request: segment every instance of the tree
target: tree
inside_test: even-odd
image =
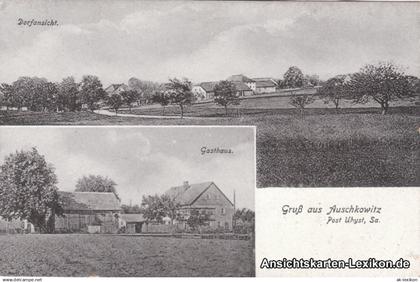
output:
[[[71,77],[64,78],[61,83],[58,84],[58,88],[57,105],[59,110],[67,110],[73,112],[81,110],[81,99],[79,91],[79,85],[75,81],[74,77],[70,76]]]
[[[102,99],[106,99],[106,92],[102,89],[102,84],[97,76],[88,75],[84,76],[83,76],[81,84],[80,91],[81,99],[82,103],[86,104],[89,110],[93,112],[97,107],[97,103]]]
[[[131,111],[132,103],[136,101],[137,101],[138,97],[139,97],[139,93],[137,91],[133,90],[128,90],[126,91],[122,91],[120,94],[122,98],[123,103],[125,103],[129,108],[130,113]]]
[[[208,222],[210,218],[209,214],[207,214],[205,210],[193,209],[192,209],[188,218],[187,221],[188,227],[189,225],[192,230],[197,230],[198,228],[199,227],[204,225]]]
[[[163,109],[162,112],[163,117],[165,114],[165,108],[170,102],[170,98],[169,94],[165,91],[157,91],[154,95],[152,99],[153,102],[158,103],[162,106]]]
[[[255,212],[249,209],[244,208],[242,209],[237,209],[234,214],[233,216],[234,226],[234,231],[240,233],[245,233],[254,232],[255,220]]]
[[[419,78],[414,76],[408,75],[406,77],[408,81],[409,85],[413,92],[413,96],[415,96],[419,97],[420,95],[420,80]]]
[[[303,86],[304,81],[304,77],[302,72],[299,68],[295,66],[291,66],[285,73],[283,77],[283,85],[288,88],[299,88]]]
[[[132,205],[127,205],[123,204],[122,206],[121,204],[121,208],[124,214],[135,214],[142,213],[143,211],[140,207],[140,206],[136,204],[137,205],[131,206]]]
[[[171,218],[171,223],[179,217],[178,210],[180,205],[178,204],[166,194],[160,195],[156,194],[152,196],[143,196],[142,200],[141,207],[144,213],[143,217],[144,216],[147,220],[161,222],[164,217],[168,217]]]
[[[312,87],[317,86],[321,83],[320,82],[319,76],[314,74],[315,75],[304,75],[303,85],[307,87]]]
[[[117,184],[111,179],[110,178],[98,175],[91,175],[87,176],[84,176],[77,181],[75,192],[110,192],[115,194],[118,199],[119,197],[115,188]]]
[[[306,106],[314,101],[313,97],[312,97],[308,95],[295,95],[290,98],[290,104],[296,108],[298,108],[299,109],[301,114],[303,114],[303,111]]]
[[[39,80],[41,81],[35,81],[35,93],[32,98],[31,108],[32,110],[43,111],[43,112],[47,111],[51,112],[57,110],[57,103],[56,105],[57,97],[57,93],[58,93],[56,84],[55,83]]]
[[[4,162],[0,168],[0,216],[8,220],[15,219],[27,220],[43,233],[50,233],[54,231],[54,219],[55,215],[62,215],[63,210],[60,205],[56,186],[57,182],[57,178],[52,165],[46,162],[44,156],[40,155],[35,147],[28,151],[19,151],[6,157]]]
[[[361,68],[359,72],[352,75],[351,79],[347,87],[353,97],[355,102],[360,103],[365,103],[372,99],[381,105],[381,112],[384,116],[388,111],[390,102],[399,98],[414,96],[414,90],[403,71],[393,64],[388,62],[382,62],[376,65],[369,64]]]
[[[1,106],[5,106],[7,111],[8,110],[10,106],[11,108],[13,105],[13,89],[12,85],[4,83],[0,85],[1,101]]]
[[[128,86],[132,89],[138,92],[139,94],[137,98],[139,105],[142,99],[146,101],[147,102],[151,100],[156,91],[158,91],[160,87],[160,84],[156,82],[140,80],[140,79],[133,77],[128,80]]]
[[[221,81],[215,85],[214,90],[214,101],[215,103],[224,107],[226,116],[228,115],[228,105],[238,105],[240,101],[237,95],[237,92],[236,87],[234,83],[230,81],[224,80],[225,81]]]
[[[255,212],[249,209],[244,208],[242,209],[237,209],[234,214],[233,218],[236,220],[240,219],[241,220],[244,222],[253,222],[255,219]]]
[[[171,103],[179,105],[181,112],[181,118],[183,118],[184,112],[184,106],[189,105],[191,104],[193,97],[193,95],[191,91],[191,81],[185,78],[181,80],[176,78],[174,78],[169,80],[169,82],[166,86],[166,90],[168,95],[169,95]]]
[[[119,108],[123,105],[123,99],[121,95],[116,93],[115,93],[108,97],[107,102],[107,103],[110,108],[115,110],[115,114],[117,115],[117,112]]]
[[[173,221],[179,217],[178,211],[180,206],[177,202],[176,202],[169,196],[165,194],[164,194],[162,195],[161,195],[160,199],[163,206],[164,207],[165,215],[171,219],[171,224],[173,224]]]
[[[345,75],[338,75],[338,76],[328,79],[325,83],[323,87],[318,90],[318,92],[319,96],[323,98],[325,103],[333,102],[332,103],[334,104],[336,111],[339,107],[339,104],[341,100],[347,97],[348,97],[348,92],[346,86],[346,79],[349,77]]]
[[[45,104],[48,99],[48,88],[44,86],[47,81],[46,79],[35,77],[21,77],[12,84],[13,92],[12,103],[15,108],[16,106],[18,110],[25,106],[34,111],[40,111],[45,109]]]

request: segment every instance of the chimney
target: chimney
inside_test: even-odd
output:
[[[188,181],[184,181],[183,183],[183,187],[184,187],[186,191],[190,186]]]

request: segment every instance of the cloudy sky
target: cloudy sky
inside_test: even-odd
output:
[[[254,208],[255,169],[254,150],[254,128],[228,128],[224,127],[210,128],[167,127],[163,128],[138,127],[0,127],[0,164],[6,156],[18,150],[26,150],[35,146],[48,162],[54,165],[59,182],[58,186],[61,191],[74,191],[77,180],[84,175],[92,174],[107,176],[117,182],[117,191],[124,203],[140,204],[142,195],[162,193],[171,187],[181,185],[186,180],[193,183],[212,181],[232,200],[234,190],[236,190],[237,207]],[[201,154],[202,146],[233,149],[233,154]]]
[[[243,73],[252,77],[271,76],[280,78],[290,65],[296,65],[308,74],[319,74],[323,80],[333,75],[357,71],[363,64],[381,61],[391,61],[404,67],[409,74],[420,75],[420,3],[358,2],[319,3],[285,2],[169,2],[121,1],[20,1],[0,0],[0,82],[10,82],[23,75],[45,77],[53,82],[71,74],[79,80],[83,74],[97,74],[104,84],[123,82],[134,76],[143,79],[165,81],[170,77],[188,77],[195,82],[223,79],[232,74]],[[60,25],[52,27],[29,27],[16,24],[19,18],[26,20],[55,19]]]

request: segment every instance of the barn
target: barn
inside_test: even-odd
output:
[[[69,232],[98,233],[117,233],[119,226],[119,220],[121,213],[120,201],[114,193],[96,192],[64,192],[60,191],[59,196],[64,212],[63,216],[56,216],[55,221],[55,231],[65,233]]]

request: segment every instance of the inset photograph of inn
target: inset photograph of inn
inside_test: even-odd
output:
[[[119,277],[184,277],[255,276],[254,253],[254,241],[255,144],[255,127],[90,127],[55,127],[0,127],[0,276]]]

